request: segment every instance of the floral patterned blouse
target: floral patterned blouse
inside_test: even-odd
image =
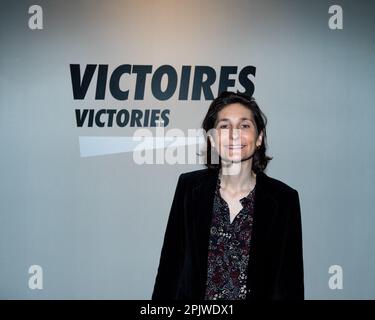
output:
[[[247,196],[239,199],[243,207],[231,223],[228,203],[220,196],[220,178],[218,178],[215,193],[209,241],[207,278],[205,300],[216,300],[220,299],[227,300],[238,300],[245,299],[247,290],[246,286],[247,274],[247,269],[249,258],[249,252],[253,221],[253,217],[255,194],[255,188],[249,192]]]

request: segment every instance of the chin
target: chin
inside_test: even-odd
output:
[[[230,155],[232,156],[225,155],[223,158],[222,156],[223,160],[224,160],[228,162],[241,162],[243,158],[244,159],[247,158],[241,155]]]

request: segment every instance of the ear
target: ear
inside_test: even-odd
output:
[[[259,133],[256,143],[257,147],[259,146],[260,147],[263,141],[263,130]]]
[[[214,146],[215,148],[215,142],[212,136],[209,134],[208,137],[213,148]]]

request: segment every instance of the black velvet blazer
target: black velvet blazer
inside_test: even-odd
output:
[[[303,253],[302,246],[301,216],[298,192],[281,181],[272,178],[261,172],[256,175],[255,204],[247,282],[247,300],[262,299],[280,300],[285,299],[304,299]],[[167,224],[158,268],[151,300],[175,300],[186,299],[203,300],[205,295],[209,238],[215,187],[219,169],[204,169],[181,174],[178,181]]]

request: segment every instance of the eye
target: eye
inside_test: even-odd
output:
[[[248,124],[243,124],[242,127],[245,128],[250,128],[250,125]]]
[[[228,128],[228,125],[227,124],[223,124],[218,127],[221,129]]]

